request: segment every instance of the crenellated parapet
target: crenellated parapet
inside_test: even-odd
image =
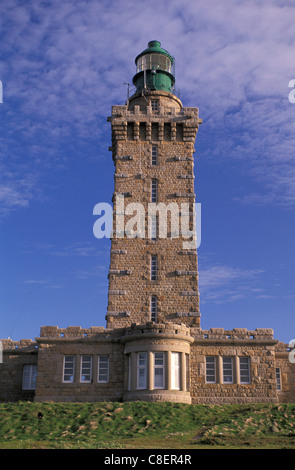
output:
[[[22,339],[18,341],[14,341],[10,339],[1,339],[0,341],[4,352],[7,351],[9,352],[12,351],[28,352],[32,352],[36,350],[37,349],[37,345],[36,341],[29,339]]]
[[[231,330],[226,330],[222,328],[211,328],[207,330],[199,328],[191,328],[191,334],[196,341],[204,340],[209,342],[210,340],[215,341],[221,341],[219,340],[230,342],[236,340],[244,340],[256,342],[259,341],[270,341],[277,342],[273,337],[273,330],[268,328],[258,328],[254,330],[248,330],[245,328],[235,328]]]
[[[144,324],[139,324],[135,323],[125,329],[124,342],[128,338],[132,340],[135,337],[158,336],[156,337],[162,338],[166,336],[168,337],[172,337],[176,339],[181,339],[185,338],[191,342],[192,340],[190,333],[190,328],[183,324],[175,324],[171,322],[162,323],[148,322]]]

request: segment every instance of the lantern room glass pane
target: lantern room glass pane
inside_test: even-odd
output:
[[[152,53],[154,54],[147,54],[139,58],[137,62],[137,72],[139,72],[145,70],[156,69],[160,69],[168,72],[171,73],[171,60],[166,56],[162,54]]]

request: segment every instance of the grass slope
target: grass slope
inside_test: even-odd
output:
[[[124,449],[158,449],[231,448],[295,448],[295,404],[284,404],[274,405],[264,404],[242,405],[191,405],[171,403],[148,403],[142,402],[108,403],[41,403],[20,402],[18,403],[0,403],[0,449],[58,449],[91,448]]]

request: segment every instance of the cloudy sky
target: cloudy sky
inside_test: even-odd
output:
[[[97,202],[112,202],[114,165],[108,148],[111,144],[110,125],[107,121],[112,105],[126,103],[127,87],[135,73],[134,57],[145,48],[150,40],[158,40],[176,59],[176,88],[184,105],[198,107],[203,123],[198,132],[195,157],[195,179],[196,201],[202,204],[202,241],[199,250],[199,267],[202,328],[218,327],[273,328],[276,338],[288,342],[295,337],[294,239],[295,177],[295,103],[289,102],[289,81],[295,78],[295,7],[294,0],[152,0],[145,2],[130,0],[2,0],[0,4],[0,77],[3,87],[3,101],[0,105],[0,274],[0,337],[16,339],[38,337],[41,325],[83,326],[105,325],[107,298],[110,241],[96,239],[93,234],[93,208]]]

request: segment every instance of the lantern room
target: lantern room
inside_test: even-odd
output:
[[[161,47],[161,43],[158,41],[150,41],[148,44],[148,48],[146,49],[136,57],[135,61],[137,73],[133,78],[133,83],[138,91],[147,90],[162,90],[171,92],[174,86],[175,78],[173,73],[174,59],[166,50]]]

